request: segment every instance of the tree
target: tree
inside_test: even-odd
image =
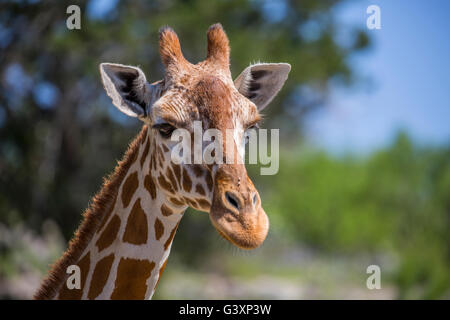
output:
[[[158,51],[158,29],[164,25],[169,24],[178,32],[186,58],[194,62],[201,60],[206,56],[206,29],[213,23],[220,21],[229,35],[232,48],[231,55],[232,70],[234,77],[252,61],[282,61],[291,63],[293,68],[286,86],[267,111],[269,120],[276,124],[282,122],[285,133],[290,128],[297,133],[302,115],[318,107],[328,91],[330,79],[340,78],[349,85],[355,74],[346,60],[350,55],[369,46],[369,39],[363,31],[355,29],[344,29],[352,40],[346,46],[336,40],[336,33],[343,30],[334,17],[333,8],[341,2],[337,0],[267,1],[239,0],[142,1],[116,2],[88,1],[79,1],[82,17],[80,30],[67,28],[66,20],[70,15],[65,12],[71,1],[30,1],[3,2],[0,17],[0,64],[1,68],[0,97],[0,220],[8,224],[24,220],[29,227],[39,230],[44,219],[53,219],[60,225],[66,238],[70,237],[80,219],[80,214],[101,184],[101,177],[111,170],[124,151],[127,143],[137,131],[138,121],[129,120],[116,111],[102,89],[98,73],[98,64],[107,61],[141,66],[151,82],[160,79],[163,73]],[[314,92],[314,100],[304,97],[305,87]]]

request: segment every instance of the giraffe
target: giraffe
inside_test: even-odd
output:
[[[261,118],[260,113],[281,89],[290,71],[290,65],[285,63],[260,63],[248,66],[233,82],[229,66],[230,52],[229,41],[221,25],[213,24],[207,32],[207,58],[195,65],[184,59],[177,34],[168,26],[160,30],[159,49],[165,72],[162,80],[149,84],[141,68],[112,63],[102,63],[99,68],[104,87],[114,106],[127,115],[143,121],[142,130],[130,144],[125,154],[84,213],[82,222],[62,257],[51,267],[49,274],[35,294],[35,299],[151,299],[166,264],[175,234],[185,210],[189,207],[209,213],[211,223],[222,237],[238,247],[245,249],[257,248],[268,234],[269,220],[261,205],[259,194],[248,176],[244,163],[176,164],[169,157],[175,143],[169,138],[178,127],[192,132],[193,121],[201,121],[204,130],[214,128],[219,130],[232,129],[237,141],[243,141],[245,131],[255,127]],[[80,271],[80,289],[67,287],[67,267],[77,265]],[[232,149],[242,151],[244,143],[234,143]],[[224,154],[232,152],[224,148]]]

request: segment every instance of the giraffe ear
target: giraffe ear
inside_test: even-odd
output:
[[[118,64],[108,63],[100,63],[100,71],[103,84],[107,94],[111,98],[113,103],[117,108],[128,116],[137,117],[144,117],[147,113],[147,108],[151,96],[152,86],[148,84],[145,76],[140,68]]]
[[[288,77],[291,67],[289,63],[259,63],[248,67],[238,76],[234,82],[235,86],[240,93],[255,103],[259,110],[264,109],[272,100],[281,89]]]

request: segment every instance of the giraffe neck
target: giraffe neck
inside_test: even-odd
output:
[[[84,215],[84,220],[65,254],[54,266],[49,277],[38,292],[35,298],[76,299],[147,299],[151,298],[167,261],[174,236],[180,220],[186,207],[174,205],[166,199],[165,193],[159,189],[153,178],[151,161],[155,161],[154,153],[157,147],[145,125],[140,134],[131,144],[123,160],[119,164],[112,176],[104,185],[100,193],[94,198],[93,203]],[[66,282],[69,276],[66,272],[68,265],[76,265],[80,268],[81,280],[81,289],[69,289]]]

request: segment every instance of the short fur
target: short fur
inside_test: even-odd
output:
[[[147,125],[144,125],[141,131],[137,136],[130,144],[124,156],[123,160],[119,162],[112,174],[105,178],[103,185],[99,193],[94,196],[90,205],[83,214],[83,222],[75,233],[73,238],[70,242],[68,248],[63,255],[51,268],[50,273],[34,296],[34,299],[42,300],[51,299],[55,296],[61,284],[67,278],[66,270],[68,266],[76,263],[79,259],[84,250],[91,240],[107,209],[113,204],[114,196],[117,192],[127,172],[136,159],[139,148],[139,144],[146,138],[147,129]]]
[[[166,68],[172,64],[183,63],[187,63],[182,53],[180,43],[178,37],[172,28],[166,26],[160,29],[159,35],[160,41],[160,53],[161,59]]]
[[[229,67],[229,56],[230,52],[229,41],[223,28],[221,24],[218,23],[211,26],[208,31],[207,36],[208,43],[207,56],[207,60],[212,60],[215,64],[219,63],[222,67],[228,69]]]
[[[146,245],[140,252],[146,266],[144,272],[132,271],[138,267],[125,268],[123,273],[117,272],[115,280],[119,279],[122,285],[118,287],[110,276],[108,289],[113,291],[102,292],[100,298],[151,297],[154,292],[154,286],[145,292],[142,288],[155,284],[160,273],[148,274],[156,265],[160,268],[167,259],[175,232],[182,216],[174,213],[177,205],[180,214],[189,206],[208,212],[213,225],[225,238],[241,248],[250,249],[259,246],[265,239],[269,225],[268,219],[261,205],[261,200],[243,165],[238,163],[219,165],[213,177],[213,165],[204,165],[192,170],[190,165],[174,166],[170,164],[165,169],[165,162],[169,161],[169,150],[160,134],[153,136],[152,146],[147,152],[143,144],[148,129],[146,125],[131,144],[123,159],[109,177],[84,214],[84,219],[63,257],[56,262],[49,275],[35,296],[36,299],[49,299],[55,297],[67,278],[66,268],[79,260],[81,255],[96,238],[96,231],[112,208],[115,197],[122,187],[122,203],[124,208],[115,214],[130,214],[127,208],[133,194],[141,187],[140,199],[159,199],[151,208],[161,221],[165,231],[155,222],[155,234],[160,240],[148,237],[149,230],[145,233]],[[178,38],[174,31],[167,27],[160,31],[160,52],[162,61],[166,68],[163,81],[151,84],[146,83],[145,75],[139,68],[109,63],[101,63],[100,70],[106,91],[117,108],[126,114],[139,118],[150,126],[160,122],[174,123],[175,127],[188,127],[196,120],[202,120],[205,128],[232,129],[237,139],[242,139],[244,130],[260,119],[258,108],[262,109],[278,91],[286,79],[290,66],[286,64],[267,64],[250,66],[233,82],[229,68],[229,46],[228,39],[220,24],[211,26],[208,32],[208,50],[207,59],[194,65],[188,62],[183,56]],[[145,172],[144,183],[136,183],[137,172],[127,173],[135,162],[141,145],[143,149],[141,157],[141,169],[145,162],[142,157],[150,157],[148,165],[156,179]],[[145,241],[126,237],[116,239],[119,243],[117,247],[108,248],[121,259],[128,259],[129,248],[119,246],[125,242],[140,243]],[[135,292],[117,294],[116,288],[123,287],[123,281],[137,286]],[[94,278],[96,264],[90,263],[90,270],[94,270],[90,279],[90,290],[98,285],[99,281],[104,285],[104,278]],[[224,155],[234,154],[236,161],[238,146],[235,142],[229,150],[224,147]],[[85,292],[79,298],[98,297],[96,288],[93,293]],[[147,250],[154,245],[160,248],[155,255],[149,255]],[[203,190],[201,196],[191,190]],[[236,206],[228,199],[232,196]],[[139,84],[131,81],[137,77]],[[146,222],[137,224],[143,226]]]

